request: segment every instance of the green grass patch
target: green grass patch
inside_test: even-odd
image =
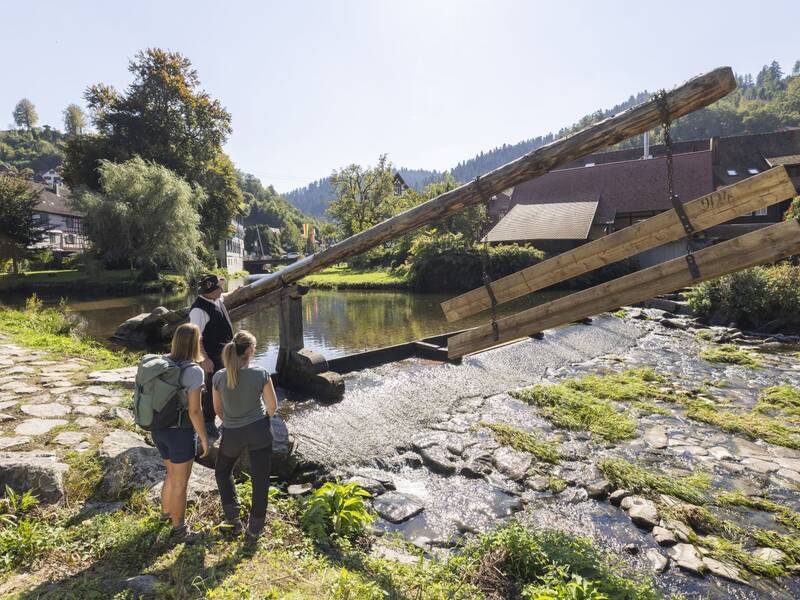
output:
[[[168,274],[161,274],[157,279],[146,281],[141,280],[137,272],[128,270],[103,270],[95,272],[76,270],[59,270],[32,272],[16,275],[0,275],[0,291],[19,294],[28,294],[35,293],[52,297],[66,296],[85,297],[120,296],[132,294],[165,293],[178,293],[187,290],[187,281],[182,275]]]
[[[568,486],[567,482],[563,479],[555,476],[550,476],[547,481],[547,487],[551,492],[556,494],[564,491]]]
[[[795,420],[800,420],[800,390],[790,385],[780,385],[763,389],[758,401],[754,409],[756,412],[763,413],[778,411]]]
[[[598,398],[612,400],[620,402],[632,402],[648,400],[673,402],[677,399],[668,387],[666,378],[658,374],[651,368],[637,368],[618,372],[612,372],[601,375],[591,374],[575,379],[565,380],[562,384],[573,389],[589,393]]]
[[[619,309],[611,313],[615,316],[619,318],[624,318],[627,316],[628,312],[624,309]]]
[[[491,423],[481,422],[479,425],[490,429],[494,438],[497,442],[534,455],[539,460],[554,464],[558,463],[559,458],[556,444],[552,442],[543,441],[533,434],[512,426],[501,423]]]
[[[710,498],[708,491],[711,481],[709,476],[703,472],[684,477],[676,476],[668,476],[659,474],[651,467],[642,467],[631,463],[621,458],[611,457],[603,460],[599,463],[598,467],[608,481],[617,488],[623,488],[646,496],[655,497],[659,494],[665,494],[698,505],[703,505],[709,502]]]
[[[333,289],[401,289],[409,286],[405,276],[386,270],[367,270],[355,269],[344,266],[335,266],[306,277],[300,283],[316,288]]]
[[[706,348],[700,352],[700,358],[712,363],[737,365],[754,368],[759,367],[762,363],[755,355],[732,344],[724,344],[717,346],[711,346]]]
[[[64,480],[66,502],[71,505],[79,504],[96,495],[104,474],[102,462],[97,453],[97,447],[82,452],[72,451],[67,453],[64,458],[69,468]]]
[[[748,496],[740,492],[723,492],[718,495],[716,499],[717,505],[728,507],[741,507],[773,513],[775,520],[785,526],[800,531],[800,513],[794,511],[786,506],[764,498]]]
[[[0,332],[9,337],[11,341],[27,347],[45,350],[61,360],[71,357],[82,358],[92,363],[88,367],[95,369],[104,369],[124,367],[135,363],[137,357],[126,351],[113,351],[101,345],[95,341],[76,332],[77,323],[72,318],[65,307],[44,308],[34,295],[29,299],[25,309],[13,309],[0,306]]]
[[[709,401],[699,399],[686,402],[687,410],[686,416],[692,419],[716,426],[731,433],[741,434],[751,439],[762,439],[773,444],[796,449],[800,449],[800,428],[785,424],[785,419],[777,419],[754,412],[737,412],[729,410],[721,410],[720,407]]]
[[[695,337],[701,340],[710,341],[714,339],[715,335],[713,331],[705,329],[694,332]]]

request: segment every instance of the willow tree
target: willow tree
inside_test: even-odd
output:
[[[190,184],[173,172],[160,165],[149,163],[138,157],[120,164],[103,160],[99,166],[100,192],[86,191],[78,196],[74,202],[77,208],[84,212],[86,232],[96,251],[109,266],[128,266],[132,269],[139,268],[145,276],[155,277],[161,269],[169,269],[185,274],[193,272],[197,266],[196,250],[200,240],[198,225],[201,220],[196,209],[205,201],[205,194],[199,186]]]
[[[0,175],[0,258],[4,260],[12,259],[14,274],[19,273],[19,262],[28,256],[31,247],[42,241],[46,230],[35,216],[35,209],[38,199],[38,194],[25,180],[14,177]]]

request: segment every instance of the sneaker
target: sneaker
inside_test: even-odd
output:
[[[261,535],[265,526],[266,518],[256,518],[251,515],[249,519],[248,525],[245,531],[245,535],[248,540],[252,542],[257,541]]]
[[[177,544],[181,544],[182,543],[190,545],[198,543],[202,538],[202,534],[198,532],[191,532],[185,524],[178,527],[172,527],[170,534],[170,540]]]
[[[237,536],[242,533],[244,525],[240,517],[240,506],[237,504],[232,504],[230,505],[223,505],[224,520],[221,526],[223,529],[224,533],[234,536]]]
[[[163,511],[160,515],[159,520],[165,522],[170,522],[171,520],[169,513],[164,513]]]

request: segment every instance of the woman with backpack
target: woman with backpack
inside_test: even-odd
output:
[[[162,518],[171,521],[172,527],[170,537],[178,543],[194,543],[199,536],[189,532],[184,522],[188,483],[196,452],[195,433],[199,439],[202,450],[201,458],[208,455],[208,440],[201,403],[201,398],[204,381],[204,372],[198,363],[203,359],[200,347],[200,330],[196,325],[187,323],[177,327],[172,340],[170,354],[163,358],[179,368],[178,391],[179,406],[177,413],[177,423],[169,427],[151,430],[152,438],[166,466],[166,476],[161,492]]]
[[[220,494],[225,521],[233,533],[239,533],[242,529],[239,506],[232,476],[234,466],[242,453],[247,449],[252,483],[252,502],[246,534],[252,541],[259,537],[265,524],[273,441],[270,420],[277,408],[277,400],[269,373],[263,368],[249,365],[256,347],[256,338],[247,331],[239,331],[224,348],[222,356],[224,367],[213,376],[213,402],[216,413],[223,421],[222,437],[216,463],[215,474]]]

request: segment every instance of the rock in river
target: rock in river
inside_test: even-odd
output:
[[[373,505],[377,513],[386,520],[393,523],[400,523],[418,514],[424,510],[424,506],[415,499],[399,492],[393,491],[384,494],[376,498]]]
[[[630,518],[637,525],[646,529],[650,530],[659,523],[658,511],[656,505],[651,501],[642,497],[636,496],[631,496],[624,499],[621,504],[622,508],[627,511]]]
[[[645,555],[649,562],[653,571],[657,573],[662,573],[667,569],[669,562],[669,558],[665,556],[656,548],[650,548],[646,551]]]
[[[443,446],[434,445],[418,451],[424,463],[431,471],[444,475],[450,475],[455,473],[457,468],[457,459]]]
[[[668,549],[668,554],[677,565],[683,569],[696,574],[703,574],[707,568],[702,559],[697,549],[691,544],[680,543]]]
[[[494,463],[498,470],[510,479],[517,481],[524,479],[532,463],[531,455],[527,453],[507,447],[502,447],[495,451],[494,458]]]

